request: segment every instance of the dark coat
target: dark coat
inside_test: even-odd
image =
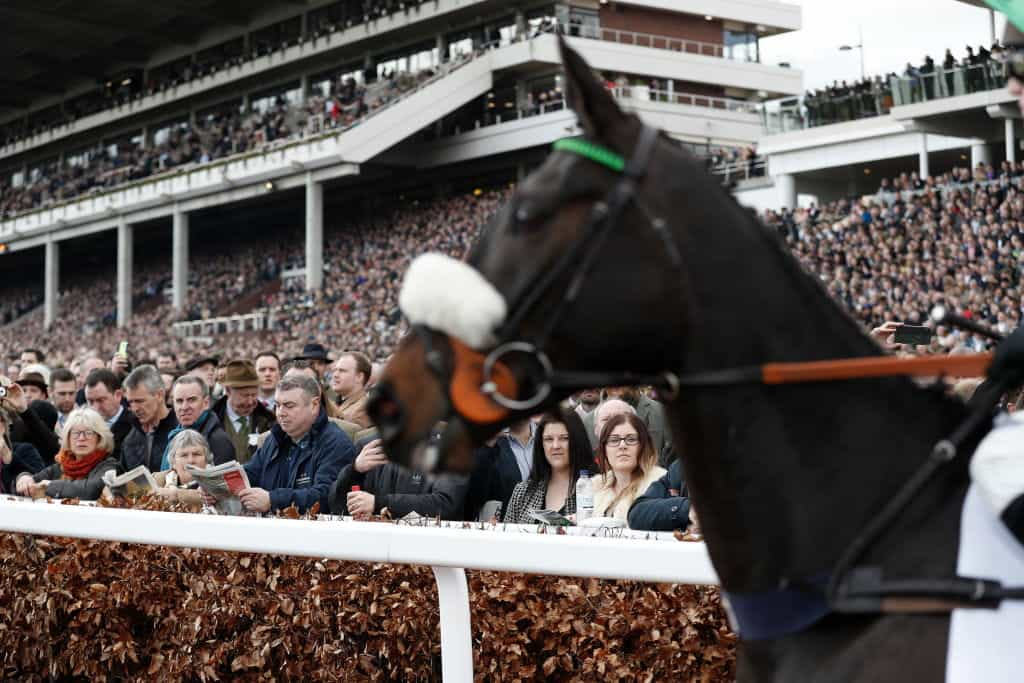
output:
[[[39,416],[30,409],[18,414],[11,425],[11,438],[13,442],[25,442],[34,446],[45,465],[54,464],[54,459],[60,448],[59,440],[53,429],[48,428]]]
[[[115,448],[111,455],[116,460],[120,460],[122,446],[124,441],[132,430],[136,421],[133,413],[127,408],[123,408],[121,413],[118,418],[110,428],[113,435]]]
[[[12,456],[11,463],[2,465],[2,471],[0,471],[0,478],[2,478],[3,491],[10,495],[15,493],[15,483],[18,476],[22,474],[29,474],[33,475],[44,468],[44,464],[36,448],[28,443],[14,443],[12,449]]]
[[[345,466],[331,487],[329,497],[330,509],[333,514],[348,515],[347,495],[353,485],[359,485],[362,490],[375,496],[374,512],[378,514],[386,507],[393,518],[400,518],[414,511],[423,517],[440,517],[444,519],[462,519],[464,502],[468,481],[465,476],[443,475],[432,478],[391,463],[387,463],[372,469],[365,474],[357,472],[353,464]]]
[[[685,530],[689,523],[689,514],[690,504],[682,475],[681,464],[677,459],[669,468],[667,473],[648,487],[647,491],[634,502],[628,513],[628,524],[631,529],[659,531]]]
[[[244,467],[251,486],[269,491],[272,510],[284,509],[294,503],[300,511],[305,511],[317,501],[324,512],[330,507],[328,498],[331,486],[337,479],[342,468],[353,463],[356,455],[352,442],[342,430],[327,419],[326,413],[323,409],[306,437],[297,446],[277,424],[272,428],[271,434]]]
[[[475,465],[468,482],[465,500],[464,519],[476,519],[480,510],[487,501],[494,500],[502,501],[502,510],[507,509],[509,501],[516,486],[522,480],[519,468],[507,438],[499,437],[494,446],[483,446],[474,451]]]
[[[252,427],[250,432],[257,435],[269,431],[276,423],[276,417],[274,413],[257,401],[256,406],[251,416]],[[228,427],[227,416],[227,396],[225,395],[214,404],[211,410],[218,418],[225,432],[234,427]],[[254,444],[249,446],[246,453],[235,453],[235,459],[241,462],[247,462],[255,453],[258,447]]]
[[[188,428],[198,431],[206,438],[214,457],[214,464],[218,465],[235,460],[235,451],[234,446],[217,417],[212,411],[207,410],[198,421]],[[161,462],[160,470],[170,469],[168,450],[165,448]],[[168,446],[179,430],[180,424],[169,433]]]
[[[46,490],[46,495],[52,498],[77,498],[83,500],[97,500],[102,493],[105,483],[102,478],[107,471],[116,471],[117,461],[111,457],[107,457],[96,465],[89,473],[85,479],[73,480],[61,479],[63,472],[60,463],[54,463],[33,475],[33,481],[38,482],[49,479],[50,483]]]
[[[152,446],[147,459],[147,436],[136,418],[133,422],[132,429],[122,443],[118,469],[120,475],[140,465],[146,465],[151,472],[160,472],[163,455],[167,447],[170,432],[178,425],[177,419],[173,411],[169,411],[167,416],[158,424],[153,436]]]

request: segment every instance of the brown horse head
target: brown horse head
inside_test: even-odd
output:
[[[538,170],[522,182],[506,207],[488,225],[465,265],[435,256],[428,267],[414,262],[403,287],[403,309],[417,331],[403,340],[385,370],[369,408],[392,458],[408,465],[414,449],[440,421],[448,420],[443,446],[445,468],[463,472],[472,465],[471,448],[516,418],[540,412],[571,393],[570,389],[549,386],[550,369],[570,370],[600,367],[612,371],[657,372],[678,367],[681,351],[659,340],[678,338],[682,318],[635,314],[656,301],[684,301],[680,281],[643,275],[651,265],[651,255],[665,251],[664,237],[649,226],[672,209],[664,192],[650,191],[663,170],[687,162],[699,173],[699,165],[660,135],[650,133],[643,168],[631,168],[644,127],[637,117],[623,112],[583,59],[561,41],[567,99],[585,135],[570,149],[556,149]],[[623,178],[633,171],[619,214],[607,222],[611,228],[600,239],[599,258],[587,258],[583,246],[594,241],[592,229],[606,215]],[[524,341],[530,345],[543,338],[536,351],[505,345],[483,373],[487,357],[498,343]],[[496,401],[488,386],[508,401]]]

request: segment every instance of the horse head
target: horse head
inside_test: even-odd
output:
[[[448,420],[443,444],[444,468],[464,471],[471,466],[470,448],[517,418],[541,412],[587,383],[588,375],[565,376],[569,372],[601,367],[602,375],[593,374],[594,386],[627,382],[601,381],[653,375],[680,365],[679,345],[684,315],[639,315],[657,301],[678,307],[686,301],[681,279],[652,276],[657,269],[679,255],[667,235],[662,217],[673,210],[665,193],[651,190],[683,162],[699,173],[701,164],[683,154],[669,139],[644,126],[636,116],[623,112],[583,59],[562,40],[560,44],[566,79],[566,97],[585,135],[559,142],[541,167],[521,183],[507,205],[489,223],[465,264],[433,254],[418,258],[407,273],[399,303],[415,330],[402,341],[384,372],[368,408],[393,459],[409,464],[413,449],[439,421]]]

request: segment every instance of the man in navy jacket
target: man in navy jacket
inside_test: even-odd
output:
[[[631,529],[654,531],[663,531],[686,530],[692,521],[691,508],[683,480],[680,461],[676,458],[665,475],[650,485],[645,493],[634,502],[628,513],[628,524]]]
[[[284,509],[293,504],[303,513],[318,501],[324,513],[329,509],[328,494],[342,467],[354,462],[356,453],[351,441],[340,428],[329,421],[320,401],[320,387],[314,379],[300,375],[293,375],[282,380],[277,387],[276,394],[278,423],[271,429],[271,435],[244,466],[251,487],[239,492],[239,499],[248,511],[263,512]]]

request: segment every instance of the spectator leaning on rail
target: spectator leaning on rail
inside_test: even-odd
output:
[[[670,465],[667,473],[649,486],[645,492],[633,503],[628,513],[628,526],[632,529],[652,531],[663,531],[686,530],[697,531],[696,517],[691,507],[682,473],[681,463],[678,459]]]
[[[39,498],[46,496],[54,498],[76,498],[84,500],[97,500],[104,489],[103,475],[107,472],[116,470],[116,461],[112,456],[114,448],[114,438],[104,418],[97,412],[89,408],[81,408],[73,412],[67,420],[61,441],[62,447],[56,458],[56,462],[33,475],[23,474],[18,477],[16,485],[17,494]]]
[[[652,483],[666,474],[666,470],[657,465],[657,456],[652,439],[643,421],[637,415],[623,414],[612,418],[604,425],[599,442],[599,455],[602,474],[594,481],[594,515],[600,517],[614,517],[627,523],[629,510],[633,503]]]
[[[330,511],[335,514],[364,518],[387,511],[391,517],[400,518],[412,512],[425,517],[439,517],[443,519],[462,519],[467,483],[467,477],[448,474],[428,476],[391,463],[384,452],[379,439],[375,439],[365,445],[353,463],[345,466],[330,489]],[[352,491],[352,486],[360,486],[360,491]]]
[[[256,451],[259,434],[269,431],[276,422],[275,415],[258,401],[259,384],[260,380],[252,363],[247,360],[232,360],[225,366],[225,374],[222,384],[225,389],[225,394],[212,408],[212,412],[218,417],[234,447],[235,459],[241,463],[247,462]]]
[[[154,365],[140,365],[124,379],[124,390],[130,407],[135,417],[131,430],[123,442],[119,462],[119,471],[123,473],[140,465],[146,465],[151,472],[160,472],[164,452],[167,448],[171,433],[179,425],[175,413],[167,407],[166,398],[167,392],[162,378]]]
[[[545,414],[538,426],[534,443],[532,468],[529,478],[516,486],[503,516],[503,521],[509,523],[536,523],[530,513],[541,510],[553,510],[567,516],[576,514],[575,485],[581,471],[592,469],[592,458],[587,437],[579,416],[570,408],[558,412]]]
[[[185,429],[178,433],[169,444],[169,457],[171,461],[171,469],[153,474],[158,486],[156,494],[169,501],[182,503],[196,510],[202,507],[203,499],[196,482],[187,468],[188,465],[204,469],[213,464],[213,454],[206,439],[200,433],[190,429]]]
[[[322,511],[329,508],[328,494],[341,469],[354,461],[356,453],[352,442],[338,426],[329,421],[321,400],[321,388],[318,382],[308,377],[299,375],[285,378],[278,385],[276,394],[278,423],[250,461],[244,465],[251,487],[238,493],[240,500],[248,511],[263,512],[284,509],[293,504],[301,511],[305,511],[318,502]]]

